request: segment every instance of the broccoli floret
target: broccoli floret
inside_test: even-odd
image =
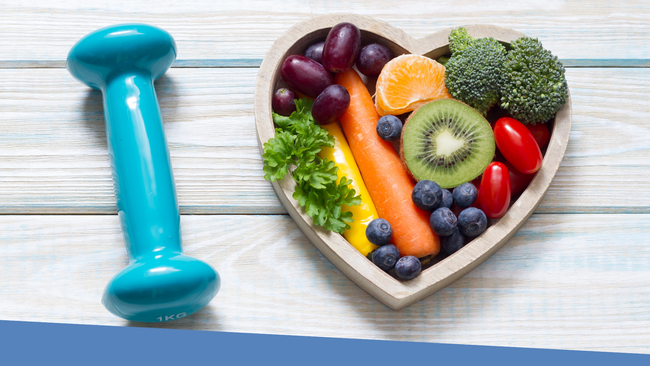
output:
[[[516,119],[525,124],[545,123],[554,116],[557,111],[564,105],[568,96],[568,90],[564,67],[556,56],[552,55],[550,51],[544,49],[537,39],[522,37],[511,43],[512,50],[508,52],[504,68],[504,76],[501,91],[501,106],[505,109]]]
[[[506,48],[493,38],[473,39],[463,27],[452,31],[449,37],[452,56],[446,64],[445,79],[445,84],[452,97],[464,102],[474,108],[484,116],[491,107],[497,103],[500,97],[503,70],[503,66],[506,59]]]
[[[471,37],[468,33],[466,29],[461,27],[457,29],[452,30],[449,36],[449,40],[450,44],[449,47],[452,54],[459,52],[465,49],[471,45],[475,39]]]

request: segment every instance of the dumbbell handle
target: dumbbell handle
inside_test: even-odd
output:
[[[145,71],[130,71],[107,80],[106,89],[103,94],[107,136],[113,171],[119,217],[122,223],[127,249],[131,262],[150,256],[181,254],[180,219],[172,170],[160,110],[151,75]]]

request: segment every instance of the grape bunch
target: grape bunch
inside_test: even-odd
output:
[[[289,88],[279,88],[274,94],[272,100],[272,107],[274,112],[287,117],[296,110],[294,99],[301,94],[315,99],[312,111],[312,116],[317,123],[324,125],[337,122],[349,107],[350,97],[348,91],[344,88],[334,84],[334,79],[332,73],[339,73],[347,71],[356,64],[358,70],[363,74],[369,77],[377,77],[384,65],[394,57],[392,51],[385,46],[375,43],[366,45],[362,48],[360,30],[354,25],[350,23],[341,23],[334,26],[330,31],[325,41],[317,42],[307,47],[303,55],[291,55],[285,59],[280,69],[282,78]]]

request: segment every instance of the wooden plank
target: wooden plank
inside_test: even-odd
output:
[[[5,70],[1,72],[4,82],[0,86],[0,147],[0,175],[3,212],[16,212],[116,213],[116,208],[106,141],[101,95],[73,79],[66,70]],[[257,69],[217,69],[193,70],[175,69],[155,82],[171,152],[182,213],[285,213],[270,186],[263,178],[261,159],[256,140],[252,113],[253,87]]]
[[[203,311],[182,320],[151,326],[221,331],[489,345],[650,353],[650,272],[647,265],[650,256],[650,215],[534,215],[514,238],[482,265],[447,288],[400,311],[391,311],[352,283],[314,248],[286,215],[182,216],[183,240],[187,254],[207,261],[219,271],[224,283],[215,300]],[[147,326],[141,323],[128,323],[108,313],[100,303],[101,293],[111,277],[128,264],[117,216],[0,216],[0,310],[5,320],[16,320],[115,325]]]
[[[73,1],[31,0],[0,5],[0,60],[63,61],[71,47],[79,38],[100,27],[127,22],[144,22],[166,29],[176,38],[180,59],[262,59],[274,40],[293,25],[318,14],[348,12],[375,17],[402,29],[418,39],[445,28],[470,24],[492,24],[514,29],[540,39],[561,58],[634,59],[650,59],[650,49],[645,45],[650,28],[650,12],[644,0],[618,2],[614,7],[609,0],[594,0],[585,2],[543,1],[526,0],[515,2],[504,0],[487,2],[406,0],[398,3],[388,0],[342,2],[318,1],[295,1],[273,2],[254,0],[219,2],[205,0],[188,2],[160,1],[119,2],[101,1],[89,4]]]
[[[92,214],[115,213],[116,209],[106,145],[100,94],[76,82],[65,70],[41,69],[37,70],[0,70],[0,178],[0,213],[88,213]],[[257,69],[172,69],[156,83],[172,159],[182,213],[202,214],[229,213],[285,213],[270,185],[263,179],[261,158],[256,139],[253,114],[253,91]],[[650,213],[650,133],[647,123],[650,113],[647,96],[650,92],[650,71],[645,69],[570,69],[567,74],[573,101],[573,130],[564,161],[537,212],[544,213],[578,212],[605,213]]]
[[[601,68],[646,68],[650,67],[650,60],[646,59],[561,59],[561,61],[566,68],[592,68],[596,67]]]
[[[646,59],[559,59],[566,68],[646,68],[650,67],[650,60]],[[261,65],[263,59],[181,59],[174,62],[171,68],[255,68]],[[0,69],[21,69],[44,68],[65,68],[67,63],[63,60],[10,60],[4,61],[0,60]]]
[[[574,69],[568,71],[567,75],[573,103],[573,120],[570,141],[562,164],[543,200],[536,212],[555,213],[577,213],[582,212],[615,213],[650,213],[650,183],[647,178],[650,173],[650,131],[648,123],[650,116],[650,106],[647,102],[647,94],[650,87],[650,73],[642,69]]]

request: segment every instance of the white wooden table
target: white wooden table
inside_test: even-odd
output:
[[[116,212],[100,94],[75,81],[64,68],[67,52],[78,39],[98,27],[127,22],[144,22],[167,29],[175,38],[180,52],[175,66],[156,83],[174,169],[181,211],[184,250],[216,267],[223,279],[222,290],[207,308],[193,316],[155,327],[315,336],[650,353],[650,69],[650,5],[645,1],[431,1],[427,0],[321,1],[93,1],[92,5],[62,0],[0,1],[0,315],[0,319],[48,322],[145,326],[127,322],[108,313],[99,302],[105,285],[128,262]],[[418,37],[452,26],[485,23],[509,27],[538,38],[565,62],[573,103],[573,131],[563,164],[539,208],[520,232],[488,261],[451,286],[397,313],[376,301],[339,272],[308,241],[289,218],[264,176],[254,128],[253,91],[258,66],[272,42],[292,25],[315,14],[349,12],[377,17]]]

